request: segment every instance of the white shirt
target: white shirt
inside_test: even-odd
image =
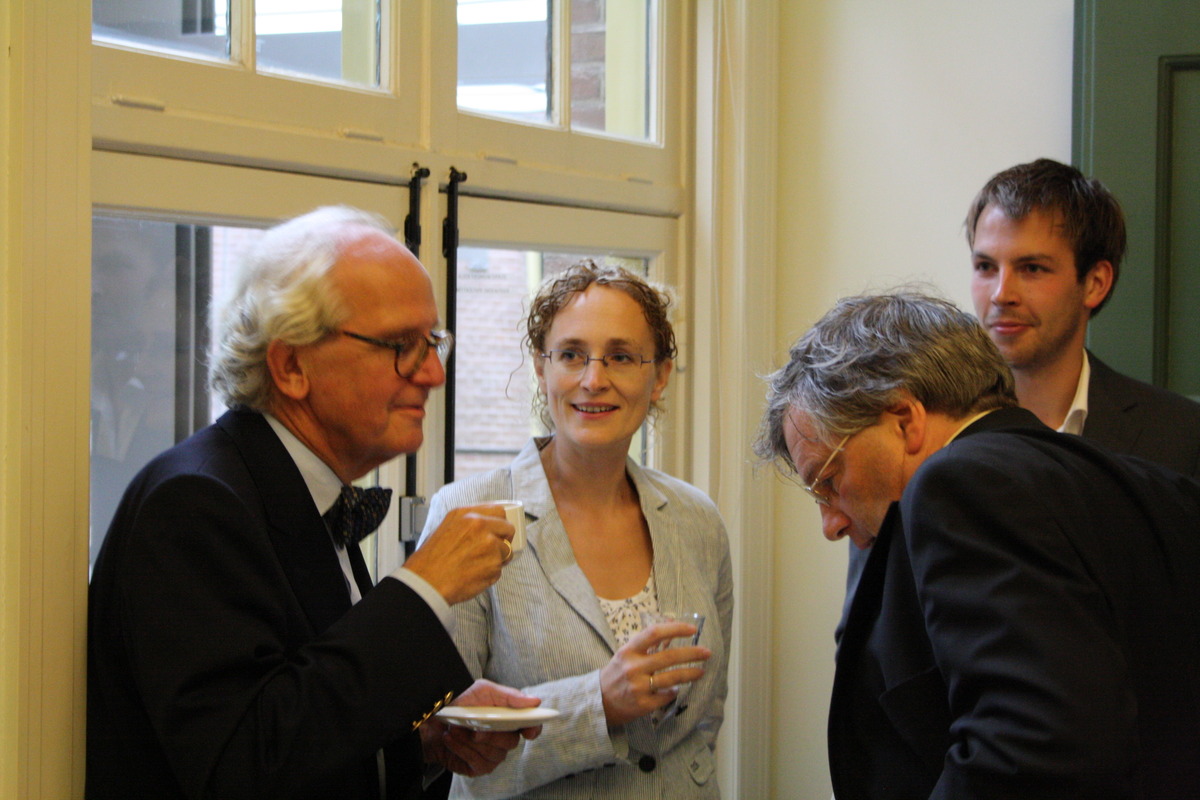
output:
[[[338,499],[343,484],[331,469],[278,420],[271,415],[264,413],[264,417],[277,435],[299,470],[319,512],[323,515]],[[415,591],[432,609],[449,633],[453,633],[453,617],[448,603],[424,578],[401,566],[388,576],[401,581]],[[340,563],[352,604],[361,600],[361,594],[354,576],[346,549],[337,547],[331,535],[330,546],[334,548]]]
[[[1090,366],[1087,352],[1084,350],[1082,366],[1075,394],[1071,405],[1062,425],[1058,428],[1059,432],[1081,435],[1083,431],[1088,411],[1087,399],[1090,381]]]

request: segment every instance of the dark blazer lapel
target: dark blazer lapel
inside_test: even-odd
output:
[[[840,664],[863,647],[878,616],[884,585],[889,546],[898,526],[898,504],[893,503],[889,508],[878,536],[869,551],[853,597],[847,610],[844,630],[836,652],[836,660]]]
[[[262,415],[255,412],[235,411],[224,414],[217,423],[235,442],[257,487],[269,526],[269,533],[277,555],[298,600],[315,631],[322,632],[349,610],[350,602],[344,576],[325,527],[300,472],[275,433]]]
[[[850,775],[862,766],[855,761],[856,745],[859,737],[870,733],[857,730],[853,708],[865,663],[865,651],[879,615],[884,588],[889,549],[898,524],[898,504],[893,503],[889,508],[876,541],[868,551],[855,592],[845,611],[845,621],[835,655],[836,668],[830,700],[827,732],[830,769],[835,788],[843,791],[854,782]]]
[[[877,737],[879,746],[900,764],[917,755],[922,766],[914,774],[927,773],[932,786],[949,743],[946,687],[936,667],[926,635],[920,605],[915,592],[898,502],[890,505],[878,537],[869,552],[855,595],[848,608],[846,623],[836,657],[837,664],[829,716],[829,757],[836,788],[857,785],[862,764],[856,757],[865,742]],[[882,716],[864,710],[874,703]],[[875,729],[874,725],[887,725],[890,729]]]
[[[1129,452],[1134,446],[1142,430],[1140,415],[1136,413],[1137,398],[1125,391],[1126,387],[1113,370],[1089,352],[1088,356],[1091,373],[1088,391],[1088,414],[1084,427],[1085,434],[1090,437],[1099,437],[1109,447],[1120,452]]]

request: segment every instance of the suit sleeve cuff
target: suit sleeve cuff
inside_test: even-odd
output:
[[[437,590],[423,578],[414,572],[400,566],[388,576],[398,580],[405,584],[419,595],[436,615],[448,633],[453,635],[453,615],[449,605]]]

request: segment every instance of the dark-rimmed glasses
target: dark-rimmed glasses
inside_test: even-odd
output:
[[[824,463],[816,473],[811,483],[800,485],[819,505],[829,507],[836,495],[831,483],[825,486],[820,485],[828,479],[822,477],[837,454],[843,450],[845,445],[853,434],[847,434],[836,447],[832,450]]]
[[[615,375],[623,375],[632,374],[645,364],[654,363],[656,359],[646,359],[641,352],[615,352],[597,356],[591,356],[583,351],[571,349],[553,349],[541,354],[543,358],[548,359],[555,368],[568,373],[582,373],[592,361],[599,361],[609,373]]]
[[[338,330],[340,334],[375,346],[392,350],[395,354],[394,368],[398,376],[407,380],[417,373],[425,362],[427,356],[432,348],[444,365],[453,347],[454,339],[452,333],[446,330],[432,330],[428,336],[417,334],[401,340],[387,340],[371,337],[345,330]]]

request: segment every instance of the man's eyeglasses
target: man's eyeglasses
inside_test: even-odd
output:
[[[831,477],[823,477],[837,454],[843,450],[845,445],[853,434],[847,434],[836,447],[832,450],[824,463],[816,473],[811,483],[799,485],[821,506],[830,506],[837,493],[833,488]]]
[[[431,348],[435,351],[444,365],[453,347],[454,339],[452,334],[445,330],[433,330],[428,336],[417,334],[401,340],[387,340],[370,337],[345,330],[339,330],[340,334],[375,346],[392,350],[395,354],[394,369],[399,377],[409,379],[419,371],[424,363]]]
[[[615,352],[597,356],[591,356],[582,351],[567,349],[554,349],[540,354],[558,369],[568,373],[582,373],[592,361],[599,361],[611,375],[628,375],[640,370],[642,365],[655,362],[656,358],[646,359],[641,352]]]

